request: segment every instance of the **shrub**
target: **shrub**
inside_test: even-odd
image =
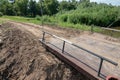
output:
[[[51,22],[50,17],[46,15],[42,17],[42,20],[45,22]]]
[[[2,11],[1,13],[0,11],[0,17],[4,16],[3,15]]]
[[[68,20],[69,24],[70,23],[76,24],[79,23],[79,16],[80,15],[76,14],[72,13],[74,14],[69,15]]]
[[[37,15],[36,18],[36,20],[41,20],[41,16]]]
[[[67,22],[68,18],[68,15],[66,14],[64,14],[60,16],[60,21],[65,22]]]
[[[120,11],[119,9],[120,7],[113,6],[105,4],[100,4],[90,3],[91,6],[89,7],[83,7],[82,4],[78,4],[81,6],[77,6],[79,7],[75,10],[67,11],[64,13],[59,13],[58,16],[60,20],[60,21],[65,22],[71,23],[74,24],[82,24],[80,23],[88,25],[93,25],[105,27],[109,25],[116,20],[117,20],[120,15]],[[115,25],[119,25],[120,24],[119,21],[115,23],[111,26],[113,26],[115,24]]]

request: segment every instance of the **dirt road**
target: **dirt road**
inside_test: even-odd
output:
[[[119,61],[120,57],[120,40],[118,39],[113,38],[99,34],[95,33],[94,34],[90,34],[90,33],[86,31],[87,32],[80,31],[69,29],[61,28],[57,27],[53,27],[45,26],[43,27],[38,25],[32,24],[21,23],[15,22],[9,22],[11,25],[18,28],[24,32],[26,32],[33,35],[37,37],[37,39],[42,38],[42,29],[44,28],[45,31],[55,34],[59,36],[67,39],[77,44],[82,47],[91,51],[95,53],[110,59],[117,62],[119,65],[115,68],[117,69],[111,70],[115,72],[115,75],[118,75],[116,76],[120,75],[120,59]],[[105,65],[106,69],[109,70],[108,66]],[[53,39],[52,41],[55,43],[55,42]]]
[[[119,66],[120,68],[120,40],[118,39],[117,39],[107,36],[95,33],[93,34],[88,33],[90,32],[83,32],[75,30],[70,29],[66,29],[57,27],[54,27],[44,26],[44,30],[51,33],[55,34],[59,36],[67,39],[79,45],[80,46],[93,52],[100,55],[112,60],[118,63],[119,63],[119,64],[116,68],[115,70],[114,70],[117,75],[120,75],[120,71]],[[31,32],[33,34],[39,38],[42,38],[42,29],[43,27],[38,25],[32,24],[27,24],[12,22],[14,24],[12,25],[19,26],[19,30],[20,29]],[[106,64],[105,66],[106,68],[109,72],[109,68],[106,67]],[[57,41],[51,40],[55,43]],[[60,42],[59,45],[61,44]],[[58,44],[57,42],[56,44]]]
[[[22,24],[14,23],[7,23],[0,26],[0,41],[1,39],[0,46],[0,80],[85,80],[83,79],[88,80],[88,78],[82,74],[79,73],[71,67],[66,64],[65,64],[59,60],[53,55],[48,52],[47,53],[38,40],[38,37],[41,36],[38,30],[31,27],[30,25],[28,26]],[[38,32],[36,35],[34,31],[35,30],[38,31]]]

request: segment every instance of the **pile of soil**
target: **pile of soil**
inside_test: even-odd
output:
[[[88,78],[74,69],[70,66],[64,63],[58,59],[53,55],[45,50],[42,46],[42,45],[34,35],[26,31],[26,32],[19,29],[8,23],[6,23],[1,26],[0,27],[0,80],[89,80]]]

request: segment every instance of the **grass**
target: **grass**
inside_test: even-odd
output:
[[[4,16],[1,18],[6,19],[7,19],[19,22],[24,22],[37,24],[41,24],[42,23],[34,18],[23,17],[15,16]]]
[[[0,21],[0,25],[2,23],[1,19]]]
[[[72,28],[81,30],[86,31],[91,31],[91,27],[93,27],[94,32],[105,34],[112,36],[111,35],[109,31],[106,31],[102,29],[99,27],[94,26],[90,26],[83,24],[74,24],[65,22],[61,22],[60,20],[53,18],[55,17],[44,16],[43,19],[44,17],[43,21],[44,19],[43,24],[44,25],[58,26],[66,28]],[[15,21],[19,22],[32,23],[40,25],[42,25],[42,23],[41,19],[39,20],[35,18],[24,17],[16,16],[4,16],[0,18],[0,23],[2,23],[2,19],[6,19]],[[115,34],[117,33],[112,33],[113,37],[115,36],[116,38],[116,36],[119,37],[120,35],[120,33]]]
[[[57,24],[60,26],[67,27],[71,28],[78,29],[85,31],[91,31],[91,27],[95,28],[94,29],[94,32],[101,32],[101,29],[99,27],[93,26],[89,26],[84,24],[80,25],[82,24],[77,24],[65,23],[62,22],[62,23]]]
[[[120,32],[108,30],[104,30],[104,28],[101,33],[104,34],[111,36],[111,37],[120,38]]]
[[[4,21],[0,19],[0,24],[4,23],[2,22]]]
[[[42,20],[44,20],[43,23],[43,24],[47,25],[56,26],[64,27],[77,29],[81,30],[90,31],[91,30],[91,26],[86,25],[82,24],[75,24],[64,22],[62,22],[58,20],[53,17],[46,17],[49,18],[49,21],[45,19]],[[16,16],[3,16],[2,18],[11,20],[21,22],[32,23],[36,24],[40,24],[41,26],[42,22],[41,20],[38,20],[35,18],[22,17]],[[95,27],[94,25],[94,30],[95,32],[99,32],[102,30],[98,27]]]

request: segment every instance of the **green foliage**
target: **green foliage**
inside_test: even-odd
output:
[[[101,4],[91,3],[88,1],[89,2],[84,2],[80,3],[77,9],[75,10],[68,11],[63,13],[59,12],[59,14],[58,14],[61,20],[61,21],[75,24],[83,24],[90,25],[103,26],[105,27],[109,25],[117,19],[120,15],[120,9],[119,11],[118,7],[104,4]],[[119,22],[116,22],[116,25],[119,25]]]
[[[1,13],[0,11],[0,17],[4,16],[3,15],[2,11]]]
[[[15,11],[12,4],[8,3],[6,7],[6,14],[9,15],[13,15],[11,16],[15,15]]]
[[[44,0],[44,7],[43,5],[44,9],[44,13],[48,15],[52,15],[57,13],[58,11],[58,5],[59,5],[57,0]]]
[[[74,0],[71,1],[73,2],[62,1],[60,2],[59,7],[59,11],[65,10],[66,11],[76,9],[76,4],[78,3]]]
[[[9,19],[15,21],[21,22],[32,23],[37,24],[41,24],[41,21],[40,20],[36,20],[36,18],[23,17],[17,16],[3,16],[2,18],[6,19],[4,18]]]
[[[64,14],[60,16],[60,21],[65,22],[67,22],[68,18],[68,15]]]
[[[42,17],[43,22],[51,22],[50,17],[46,15]]]
[[[28,4],[29,0],[16,0],[14,4],[16,10],[15,10],[17,14],[18,15],[27,16],[28,14]]]
[[[80,18],[79,14],[71,14],[68,16],[68,20],[66,20],[70,23],[76,24],[79,23],[79,16]]]
[[[41,16],[37,15],[36,18],[36,20],[41,20]]]
[[[37,16],[36,15],[36,1],[32,0],[30,0],[29,3],[29,7],[28,11],[29,9],[29,14],[33,17]]]
[[[74,25],[78,24],[93,25],[105,27],[109,25],[113,22],[117,20],[120,15],[120,6],[114,6],[101,3],[102,4],[98,4],[94,2],[90,2],[90,0],[78,0],[80,1],[75,0],[63,1],[59,2],[56,0],[40,0],[37,2],[34,0],[15,0],[15,2],[13,3],[9,3],[8,0],[0,0],[0,12],[1,12],[5,15],[19,16],[36,17],[35,19],[39,20],[46,22],[65,22],[70,24],[74,24]],[[120,20],[117,21],[117,22],[112,25],[120,26]],[[43,19],[42,16],[42,12],[43,14]],[[45,16],[48,15],[50,16]],[[31,19],[30,21],[32,21]]]

